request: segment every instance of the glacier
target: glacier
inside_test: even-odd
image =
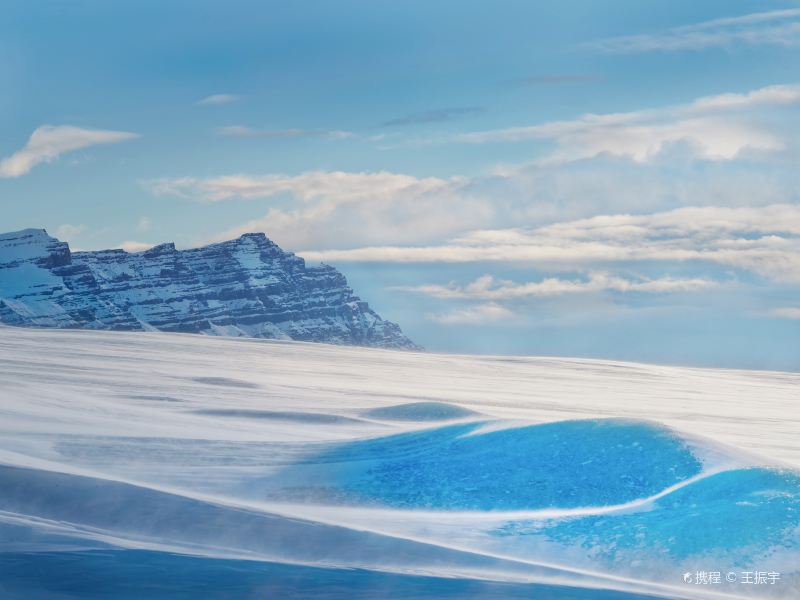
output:
[[[689,368],[582,359],[447,355],[267,339],[216,337],[149,331],[136,332],[0,326],[0,598],[539,598],[558,600],[615,600],[727,598],[800,598],[800,413],[797,406],[800,373]],[[775,584],[750,585],[737,581],[701,586],[683,578],[700,571],[781,573]]]

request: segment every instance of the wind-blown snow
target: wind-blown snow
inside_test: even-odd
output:
[[[430,421],[444,421],[471,418],[479,415],[479,413],[451,404],[440,402],[413,402],[397,405],[372,409],[364,412],[364,416],[375,419],[384,420],[415,421],[419,422]]]
[[[647,594],[665,598],[762,597],[791,599],[800,596],[800,422],[798,374],[681,368],[571,359],[453,356],[259,340],[214,338],[177,334],[47,330],[0,327],[0,598],[100,598],[105,592],[120,598],[247,598],[260,590],[265,597],[518,597],[615,599]],[[683,572],[701,570],[774,570],[782,573],[776,586],[685,585]]]

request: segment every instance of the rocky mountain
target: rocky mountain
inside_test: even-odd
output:
[[[244,234],[237,239],[194,249],[178,250],[169,242],[143,252],[129,253],[123,250],[72,252],[67,244],[50,236],[42,229],[29,229],[0,235],[0,323],[23,326],[128,330],[153,330],[310,341],[390,348],[417,349],[395,323],[384,320],[353,292],[342,273],[327,265],[308,267],[303,259],[280,248],[261,233]]]

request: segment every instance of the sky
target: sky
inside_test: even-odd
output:
[[[190,248],[260,230],[289,252],[340,268],[358,294],[425,348],[443,352],[575,356],[703,366],[800,370],[800,0],[549,1],[226,1],[4,0],[0,29],[0,232],[40,226],[75,249],[123,248],[135,252],[168,240]]]

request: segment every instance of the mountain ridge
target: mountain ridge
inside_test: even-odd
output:
[[[28,229],[0,234],[0,323],[20,326],[126,330],[152,330],[306,341],[415,350],[421,349],[404,335],[398,325],[383,319],[349,288],[345,277],[331,265],[307,266],[303,258],[283,250],[262,233],[247,233],[235,239],[180,251],[171,241],[140,252],[130,252],[120,249],[72,252],[68,244],[48,235],[45,229]]]

